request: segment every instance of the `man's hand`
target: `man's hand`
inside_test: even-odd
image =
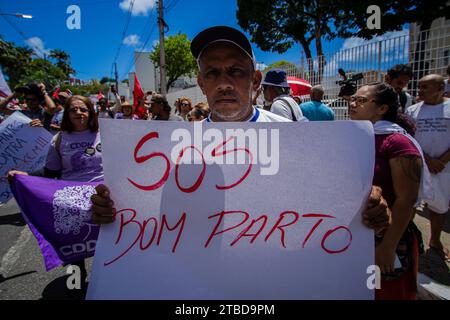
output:
[[[363,223],[369,228],[374,229],[376,233],[379,233],[386,229],[391,223],[391,213],[388,207],[386,200],[382,196],[382,192],[381,188],[376,186],[372,186],[371,194],[370,194],[366,210],[363,213]]]
[[[101,184],[96,187],[97,194],[91,195],[91,200],[93,205],[92,208],[92,219],[94,223],[99,224],[105,224],[112,223],[115,219],[115,213],[114,204],[110,197],[110,191],[105,185]]]
[[[45,84],[41,83],[40,83],[37,85],[39,89],[40,89],[43,94],[47,93],[46,92],[45,88],[46,90]]]
[[[9,183],[12,183],[14,179],[14,176],[18,174],[24,175],[28,175],[28,173],[26,172],[16,170],[12,170],[10,171],[9,171],[7,175],[7,180],[8,178]]]
[[[396,248],[387,245],[382,242],[376,247],[375,252],[375,263],[380,269],[381,273],[386,274],[393,273],[395,270],[395,262]]]
[[[36,119],[34,119],[28,124],[32,127],[43,127],[43,125],[41,121],[42,120]]]
[[[43,127],[43,125],[41,121],[42,120],[36,119],[34,119],[28,124],[32,127]]]
[[[429,157],[426,158],[426,163],[429,170],[431,174],[437,174],[441,172],[441,171],[445,169],[445,163],[438,159],[434,159]]]

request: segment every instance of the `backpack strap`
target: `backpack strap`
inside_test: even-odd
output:
[[[291,112],[292,118],[294,122],[297,122],[298,120],[295,115],[294,111],[291,105],[287,99],[283,98],[280,98],[278,99],[286,103],[288,106]]]
[[[399,93],[399,100],[403,114],[405,112],[405,108],[407,101],[407,96],[405,92],[403,91]]]

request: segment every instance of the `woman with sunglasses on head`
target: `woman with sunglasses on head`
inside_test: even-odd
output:
[[[56,134],[53,138],[47,156],[46,163],[44,169],[44,176],[48,178],[55,178],[67,181],[88,182],[94,182],[103,180],[103,171],[99,127],[96,113],[93,105],[89,99],[82,96],[76,95],[69,98],[65,104],[63,118],[61,124],[61,131]],[[87,276],[84,260],[71,263],[79,266],[81,271],[83,284]],[[28,173],[17,171],[10,171],[7,179],[12,180],[15,174],[26,174]]]
[[[425,187],[429,178],[429,173],[424,165],[423,155],[419,145],[407,132],[413,130],[403,116],[398,113],[398,100],[396,92],[391,86],[381,83],[376,83],[361,87],[350,100],[349,109],[349,115],[352,120],[368,120],[373,123],[375,132],[375,167],[373,185],[380,186],[389,208],[392,212],[392,224],[375,238],[375,264],[379,266],[382,275],[381,280],[381,289],[377,290],[375,294],[377,300],[416,300],[419,247],[421,240],[420,233],[412,221],[416,203],[419,197],[426,197],[429,192]]]

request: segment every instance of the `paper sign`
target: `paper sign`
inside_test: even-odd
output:
[[[120,121],[100,119],[106,185],[110,188],[117,212],[116,223],[101,227],[87,299],[373,299],[374,293],[368,287],[368,267],[374,264],[373,232],[362,225],[362,213],[371,188],[374,166],[374,139],[372,125],[368,122],[264,123],[193,123]]]
[[[0,203],[6,203],[12,196],[6,176],[11,169],[28,172],[36,171],[44,166],[48,150],[52,136],[45,128],[31,127],[28,125],[31,120],[20,112],[15,112],[0,124]]]

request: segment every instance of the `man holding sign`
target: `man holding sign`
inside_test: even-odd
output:
[[[262,80],[262,73],[256,69],[256,63],[250,43],[244,34],[233,28],[222,26],[207,29],[197,35],[192,42],[191,50],[199,65],[198,83],[206,97],[211,110],[211,114],[206,121],[211,122],[289,122],[289,120],[262,109],[255,108],[252,104],[252,92],[258,89]],[[381,231],[389,224],[390,218],[386,202],[381,195],[381,188],[373,187],[363,219],[364,223],[370,228]],[[99,224],[111,223],[115,219],[112,201],[109,196],[109,189],[104,185],[98,185],[97,190],[98,194],[92,196],[93,208],[93,220]]]
[[[366,133],[357,146],[365,145],[370,158],[373,135],[368,134],[367,125],[334,124],[329,130],[327,125],[317,124],[315,128],[324,131],[326,137],[314,143],[302,143],[303,151],[292,150],[293,158],[289,159],[292,144],[281,146],[278,154],[284,161],[274,172],[264,175],[262,165],[253,165],[260,168],[260,175],[251,175],[253,155],[262,161],[265,146],[261,132],[268,133],[274,124],[258,124],[259,150],[237,148],[230,150],[226,144],[233,138],[217,139],[203,150],[201,141],[176,152],[172,148],[172,161],[175,165],[173,183],[167,151],[173,139],[164,128],[157,125],[138,142],[135,148],[126,144],[136,138],[125,130],[123,123],[105,122],[104,150],[113,147],[114,132],[123,132],[125,136],[116,146],[125,157],[111,161],[105,157],[105,172],[114,173],[114,181],[106,179],[115,195],[122,193],[121,198],[116,198],[118,223],[103,229],[98,244],[90,298],[115,298],[119,297],[168,299],[177,298],[255,298],[368,297],[364,277],[367,268],[373,261],[370,251],[364,251],[362,246],[352,251],[353,258],[359,255],[365,266],[352,281],[351,263],[347,250],[352,242],[369,241],[373,236],[360,228],[360,217],[353,217],[354,213],[363,211],[363,220],[365,225],[380,232],[389,225],[390,215],[380,189],[373,186],[367,205],[363,198],[369,194],[373,163],[364,158],[353,161],[355,168],[343,161],[319,172],[315,170],[292,172],[298,160],[306,167],[314,165],[326,149],[328,137],[334,143],[333,132],[341,132],[341,138],[352,139],[356,129]],[[242,127],[241,122],[292,122],[252,105],[252,92],[259,87],[262,79],[261,72],[255,69],[255,61],[250,43],[242,32],[228,27],[214,27],[205,30],[195,37],[191,45],[191,50],[199,65],[198,83],[207,98],[212,113],[205,122],[215,122],[217,126],[199,134],[206,140],[205,136],[222,133],[217,128],[224,130],[223,122],[231,122],[227,128]],[[122,170],[114,167],[134,154],[135,163],[129,165],[134,168],[153,157],[166,158],[162,180],[151,186],[143,185],[143,177],[132,170]],[[93,221],[99,224],[108,224],[115,220],[116,212],[109,188],[100,184],[96,189],[98,194],[92,196]],[[232,151],[245,151],[251,160],[248,169],[239,181],[233,174],[236,166],[226,167],[214,158]],[[196,182],[190,188],[179,182],[179,177],[192,178],[187,173],[199,165],[184,165],[183,159],[190,147],[202,156],[203,168]],[[309,128],[298,126],[292,127],[280,130],[280,141],[292,141],[292,130],[301,135]],[[308,185],[311,181],[325,191],[332,201],[308,194]],[[318,267],[327,268],[327,277],[311,277],[311,257]],[[162,152],[145,155],[141,150],[151,138]],[[359,157],[350,145],[345,144],[342,159],[354,159]],[[123,272],[127,272],[126,282],[129,287],[120,292],[116,278]],[[146,262],[141,252],[158,246]],[[270,204],[270,192],[269,183],[274,184],[274,202]],[[326,231],[318,245],[315,230]],[[150,162],[145,169],[152,170],[159,166],[157,162]],[[331,292],[319,290],[321,285],[332,288]],[[135,129],[142,132],[144,124],[136,124]],[[262,226],[254,233],[252,227],[262,222]],[[178,231],[178,235],[169,246],[163,245],[171,240]],[[339,287],[339,283],[351,283],[344,289]],[[270,139],[270,146],[275,143],[278,147],[278,139]],[[333,269],[333,264],[338,261],[343,266]],[[189,131],[189,125],[181,125],[181,130]],[[323,230],[322,221],[330,229]],[[240,239],[252,237],[248,243]],[[147,235],[153,226],[153,236]],[[117,230],[117,240],[112,239]],[[131,247],[123,245],[132,241]],[[153,213],[161,213],[159,219]],[[178,220],[173,220],[175,211]],[[125,201],[128,196],[134,200]]]

